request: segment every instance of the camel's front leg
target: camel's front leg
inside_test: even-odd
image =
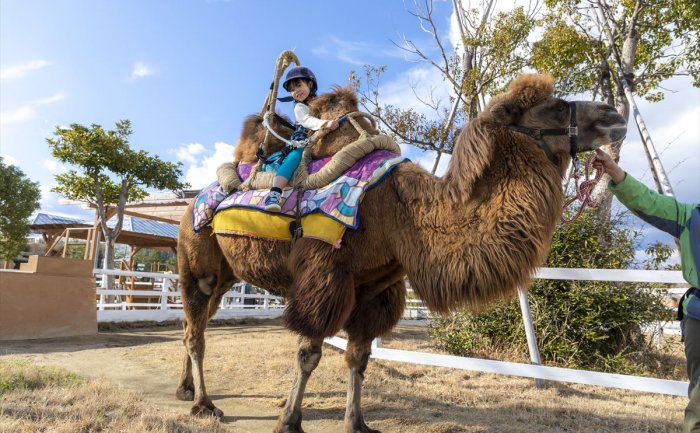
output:
[[[350,340],[347,347],[345,358],[349,371],[346,412],[345,417],[345,429],[346,433],[380,433],[379,431],[369,428],[364,421],[361,404],[361,396],[364,373],[366,369],[371,352],[371,341],[361,342]]]
[[[322,355],[323,338],[313,339],[301,337],[297,355],[297,375],[289,396],[286,402],[283,412],[280,415],[273,433],[304,433],[301,427],[302,417],[301,407],[306,385],[311,374],[318,365]]]

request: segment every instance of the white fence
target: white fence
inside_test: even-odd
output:
[[[372,357],[378,359],[534,378],[540,387],[543,380],[550,380],[601,386],[681,396],[687,395],[687,382],[541,366],[534,329],[531,322],[527,293],[524,289],[519,293],[532,364],[524,364],[381,348],[379,339],[373,344]],[[150,284],[158,290],[109,290],[102,288],[96,290],[100,298],[97,304],[98,322],[127,321],[155,321],[178,320],[183,318],[182,307],[177,284],[178,275],[171,274],[94,269],[96,275],[127,276],[153,280]],[[545,279],[685,284],[680,271],[658,271],[587,269],[563,269],[541,268],[536,277]],[[215,319],[239,318],[243,317],[262,318],[278,317],[283,313],[284,299],[265,292],[257,294],[245,292],[247,285],[238,283],[223,298]],[[406,311],[404,315],[405,319],[425,319],[429,317],[427,310],[418,299],[407,299]],[[141,297],[159,298],[157,303],[137,302],[125,302],[126,295]],[[348,341],[338,337],[326,338],[326,343],[345,350]],[[670,324],[664,323],[657,325],[666,332]],[[425,324],[425,320],[410,320],[401,323],[421,322]],[[151,308],[147,310],[128,310],[132,308]]]
[[[97,322],[163,321],[184,319],[180,293],[177,287],[178,274],[95,269],[94,274],[100,278],[96,292],[99,297],[97,301]],[[244,283],[234,285],[223,297],[214,319],[249,318],[272,318],[281,316],[284,304],[283,298],[271,295],[267,292]],[[129,277],[147,281],[138,281],[126,285],[137,287],[136,291],[122,288],[114,289],[106,289],[105,275]],[[140,302],[127,301],[129,297],[157,299],[157,302],[146,302],[150,299],[144,299]],[[138,287],[152,286],[153,290],[145,290]],[[246,293],[246,291],[259,291],[262,293]]]
[[[540,386],[542,380],[550,380],[642,391],[680,396],[687,396],[687,382],[588,371],[571,369],[541,366],[533,326],[529,317],[530,313],[526,290],[520,290],[520,298],[532,364],[526,364],[470,358],[382,348],[379,341],[374,341],[371,358],[416,364],[445,367],[484,372],[534,378]],[[536,278],[566,280],[636,282],[686,284],[680,271],[653,271],[590,269],[568,269],[540,268]],[[344,350],[347,346],[347,341],[338,337],[326,338],[326,343]]]

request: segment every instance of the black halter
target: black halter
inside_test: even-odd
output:
[[[545,129],[531,128],[514,125],[508,125],[507,127],[512,130],[523,133],[533,138],[544,152],[548,158],[553,164],[557,165],[557,160],[547,145],[543,141],[543,136],[551,136],[568,135],[570,139],[570,148],[572,160],[576,168],[578,168],[579,161],[577,156],[578,148],[577,142],[578,130],[576,118],[576,102],[568,102],[570,109],[570,125],[566,128],[559,128]]]

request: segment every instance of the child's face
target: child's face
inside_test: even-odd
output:
[[[302,78],[298,78],[290,82],[289,87],[293,98],[297,101],[302,101],[306,100],[309,95],[311,91],[310,82]]]

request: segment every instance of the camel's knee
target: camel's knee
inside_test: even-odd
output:
[[[303,373],[310,374],[318,365],[322,356],[322,350],[320,345],[311,345],[307,346],[303,346],[299,348],[297,355],[298,364],[300,369]]]
[[[197,286],[200,291],[207,296],[211,295],[216,284],[216,275],[211,275],[206,277],[197,279]]]
[[[348,368],[357,372],[362,377],[364,377],[364,373],[367,367],[371,352],[371,342],[356,344],[349,342],[345,355],[345,361]]]

